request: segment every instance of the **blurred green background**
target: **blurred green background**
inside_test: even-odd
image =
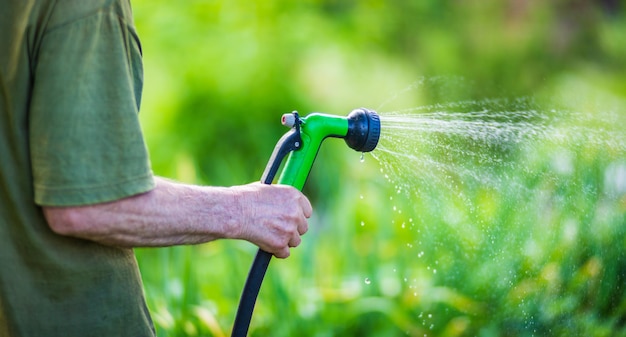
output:
[[[322,147],[305,188],[316,210],[308,233],[289,259],[272,262],[259,297],[249,335],[253,336],[626,336],[626,159],[623,147],[626,107],[626,1],[421,0],[397,1],[301,1],[133,0],[133,9],[144,56],[145,86],[141,117],[155,173],[185,182],[226,186],[258,181],[276,142],[286,130],[279,122],[280,115],[297,109],[302,115],[315,111],[344,115],[361,105],[383,112],[435,104],[506,97],[528,97],[560,108],[544,110],[555,115],[567,109],[582,111],[610,132],[596,131],[597,142],[572,141],[571,145],[535,142],[530,157],[522,151],[505,157],[509,164],[493,168],[477,165],[432,149],[429,158],[450,162],[453,167],[498,177],[498,186],[487,186],[474,179],[450,188],[449,172],[429,172],[428,179],[419,171],[424,165],[411,166],[380,154],[377,158],[388,165],[381,173],[381,163],[368,154],[363,161],[341,141],[329,140]],[[200,246],[137,250],[149,304],[160,336],[229,336],[239,296],[256,248],[247,242],[220,241]],[[554,157],[565,152],[571,166],[566,177],[554,172]],[[497,110],[520,109],[513,101],[497,105]],[[469,147],[461,142],[442,139],[452,146]],[[608,146],[611,131],[618,141]],[[400,184],[407,193],[396,193]]]

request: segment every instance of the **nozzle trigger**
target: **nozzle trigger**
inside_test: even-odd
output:
[[[294,111],[290,114],[284,114],[281,119],[282,124],[288,126],[293,129],[283,135],[276,145],[261,179],[264,184],[271,184],[284,158],[291,152],[301,148],[302,144],[300,125],[302,122],[297,112]],[[288,123],[292,123],[292,125],[288,125]]]

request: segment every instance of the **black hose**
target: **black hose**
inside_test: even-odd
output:
[[[259,249],[251,267],[241,296],[232,331],[231,337],[246,337],[248,331],[258,294],[270,261],[272,257],[272,254]],[[300,135],[299,123],[296,123],[296,128],[282,136],[276,145],[260,181],[265,184],[271,184],[277,172],[282,161],[290,152],[298,149],[302,143]],[[297,112],[293,114],[298,119]]]
[[[241,296],[237,313],[235,319],[231,337],[246,337],[255,305],[260,289],[262,283],[270,261],[273,255],[260,249],[259,249],[250,270]]]

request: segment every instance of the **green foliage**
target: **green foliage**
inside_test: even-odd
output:
[[[451,170],[381,172],[379,162],[367,155],[364,162],[341,141],[327,140],[320,152],[305,190],[314,204],[315,214],[303,243],[288,260],[272,261],[253,316],[250,336],[626,336],[626,195],[608,182],[607,176],[625,165],[624,149],[584,142],[584,137],[570,144],[536,143],[520,149],[473,147],[459,139],[443,139],[456,149],[500,156],[510,163],[492,168],[424,145],[414,150],[451,167],[498,177],[497,185],[467,179]],[[281,114],[295,110],[305,114],[315,111],[344,115],[360,105],[386,112],[426,105],[506,97],[536,97],[539,102],[596,115],[590,121],[623,137],[626,90],[626,20],[623,1],[616,9],[592,2],[446,1],[241,1],[191,0],[179,3],[139,0],[132,3],[144,54],[146,83],[141,115],[155,173],[183,181],[215,185],[242,184],[259,179],[276,141],[286,131],[278,121]],[[159,336],[228,336],[240,293],[256,248],[244,242],[216,242],[202,246],[136,250]],[[565,154],[572,169],[565,173],[555,170],[555,161]],[[375,152],[379,159],[401,168],[402,164]],[[513,101],[494,107],[502,111],[516,107]]]

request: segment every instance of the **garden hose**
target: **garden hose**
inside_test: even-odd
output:
[[[316,113],[311,114],[305,117],[300,117],[297,112],[283,115],[281,119],[282,124],[291,128],[277,143],[263,174],[261,182],[267,184],[271,184],[284,158],[289,155],[277,183],[289,185],[302,190],[323,140],[329,137],[338,138],[343,138],[349,147],[360,152],[369,152],[375,149],[380,136],[380,120],[378,114],[374,111],[363,108],[353,110],[347,117]],[[271,259],[272,254],[259,249],[249,272],[240,300],[231,336],[236,337],[243,337],[247,336],[250,323],[256,300],[264,277]]]

